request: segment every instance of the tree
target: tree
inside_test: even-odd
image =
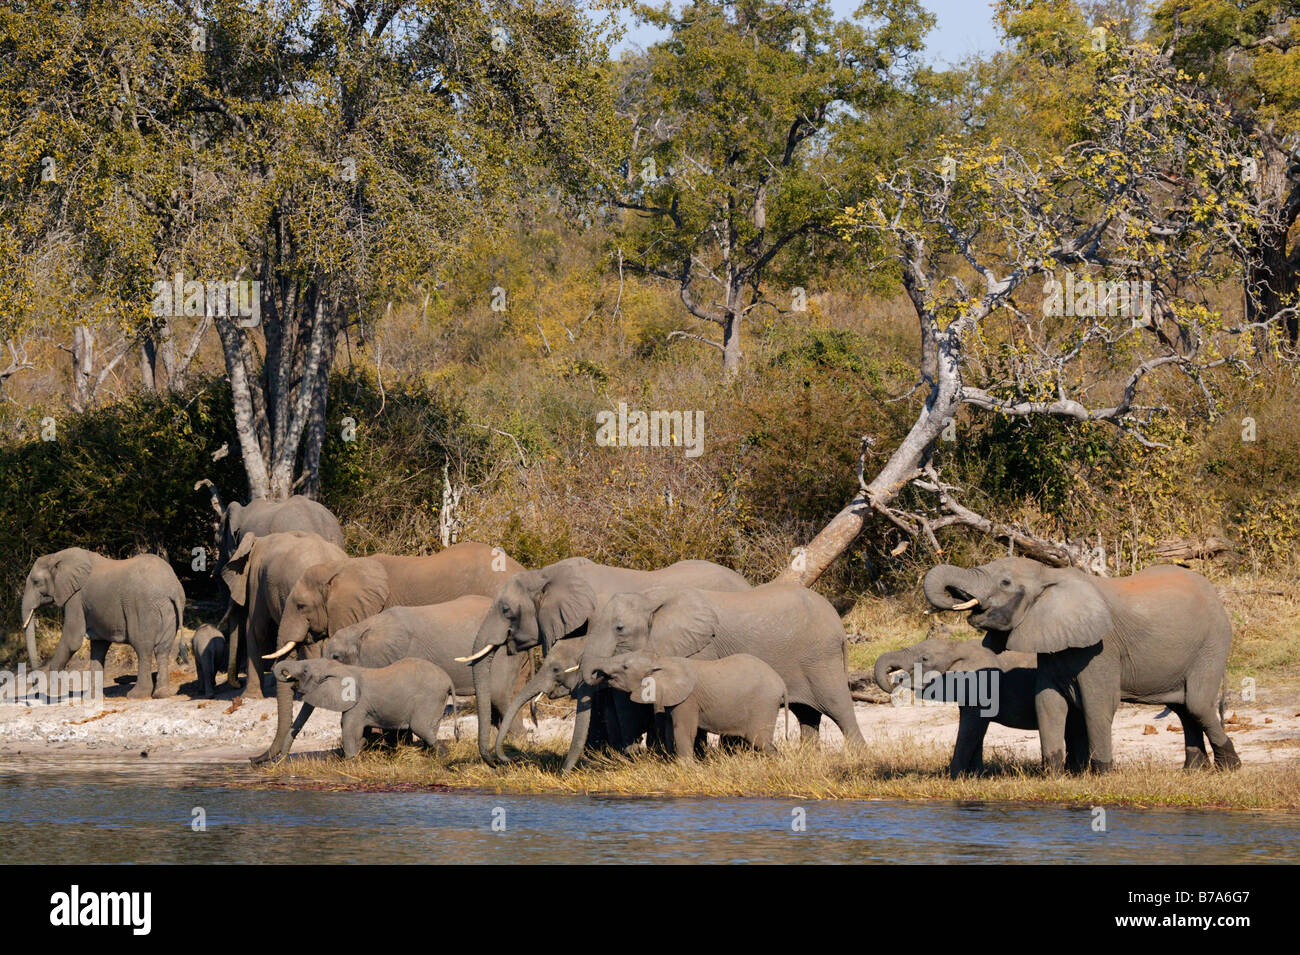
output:
[[[128,9],[94,2],[67,4],[45,0],[23,22],[10,17],[4,39],[16,55],[4,83],[5,111],[26,134],[15,141],[11,195],[27,216],[12,244],[30,260],[57,235],[71,237],[62,256],[70,272],[125,315],[137,341],[170,341],[170,323],[180,317],[217,330],[232,391],[236,432],[252,498],[316,492],[325,437],[329,372],[338,336],[422,283],[445,269],[468,238],[508,216],[515,199],[547,176],[569,196],[592,189],[614,165],[619,146],[602,71],[606,53],[601,30],[561,0],[468,4],[455,0],[393,0],[324,5],[300,0],[278,4],[147,0]],[[67,175],[35,203],[22,194],[39,176],[40,151],[52,147]],[[18,85],[46,70],[35,91]]]
[[[1210,0],[1164,0],[1153,14],[1153,37],[1170,48],[1173,62],[1202,82],[1211,84],[1231,105],[1235,120],[1253,141],[1257,152],[1251,171],[1257,199],[1271,211],[1254,239],[1244,280],[1251,319],[1261,321],[1282,314],[1290,343],[1295,344],[1300,336],[1296,296],[1300,286],[1300,243],[1292,235],[1300,215],[1300,51],[1295,34],[1300,25],[1300,3],[1283,0],[1252,0],[1246,3]]]
[[[852,21],[834,20],[828,0],[694,0],[675,18],[667,11],[640,7],[642,17],[670,29],[671,37],[626,64],[621,79],[619,107],[631,127],[632,152],[619,205],[633,212],[620,238],[630,249],[627,268],[673,283],[691,316],[720,328],[720,339],[682,332],[676,334],[719,349],[725,374],[735,375],[742,361],[741,327],[755,308],[789,306],[766,298],[765,279],[783,254],[787,258],[813,235],[832,241],[834,216],[858,196],[851,188],[871,154],[850,157],[826,148],[831,128],[874,111],[897,93],[896,83],[933,19],[912,0],[869,0]]]
[[[864,471],[870,449],[864,445],[859,493],[793,560],[781,579],[811,583],[855,539],[869,514],[940,552],[937,530],[966,525],[1011,541],[1020,551],[1055,564],[1078,563],[1082,555],[1077,542],[1058,542],[975,513],[959,501],[959,490],[943,481],[934,454],[943,433],[956,427],[960,409],[1012,418],[1038,416],[1108,425],[1146,445],[1160,445],[1146,433],[1167,408],[1143,400],[1143,386],[1151,376],[1180,373],[1213,412],[1212,374],[1219,369],[1251,370],[1251,337],[1262,325],[1223,317],[1212,298],[1215,287],[1234,270],[1269,213],[1253,201],[1252,183],[1243,173],[1252,150],[1220,102],[1207,95],[1150,46],[1111,44],[1095,53],[1084,126],[1090,135],[1057,155],[1034,156],[991,134],[937,144],[936,159],[903,166],[883,181],[879,196],[848,210],[841,224],[848,234],[884,238],[885,263],[897,268],[918,322],[920,407],[910,431],[870,480]],[[917,506],[899,506],[905,489]]]

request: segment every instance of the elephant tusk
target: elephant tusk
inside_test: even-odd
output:
[[[497,648],[493,645],[489,644],[477,652],[468,656],[454,658],[455,662],[466,663],[471,663],[477,661]]]
[[[33,617],[35,612],[35,607],[26,616],[20,629],[25,630],[31,621]]]
[[[545,694],[545,691],[541,691],[529,702],[535,703],[540,701]]]
[[[262,656],[264,660],[274,660],[284,656],[293,650],[297,644],[297,641],[291,641],[283,647],[279,649],[274,653]]]
[[[580,669],[580,665],[576,665],[565,670],[562,672],[566,674],[575,672]]]
[[[950,610],[957,611],[962,611],[970,609],[979,605],[979,601],[976,597],[962,603],[953,605]]]

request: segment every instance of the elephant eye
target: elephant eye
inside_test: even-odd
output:
[[[1004,578],[1001,583],[1003,587],[1011,587],[1012,581],[1008,578]]]

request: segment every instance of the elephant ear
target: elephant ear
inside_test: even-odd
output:
[[[657,709],[676,706],[682,703],[694,690],[697,680],[692,668],[682,663],[666,663],[652,666],[643,681],[640,693],[634,691],[631,695],[634,701],[653,703]],[[639,699],[644,695],[650,699]]]
[[[247,581],[251,551],[257,539],[254,533],[245,534],[235,551],[228,558],[222,567],[221,574],[234,602],[241,607],[247,604]]]
[[[1026,612],[1022,620],[1012,631],[1006,645],[1006,650],[1035,653],[1055,653],[1066,649],[1091,646],[1100,642],[1113,631],[1113,622],[1108,608],[1093,584],[1083,576],[1062,576],[1047,584]]]
[[[330,634],[382,612],[387,602],[389,589],[387,573],[379,562],[369,558],[356,558],[341,561],[335,571],[326,581],[326,610]]]
[[[653,588],[645,593],[654,607],[650,624],[650,651],[656,656],[690,657],[704,650],[712,641],[717,625],[716,615],[700,591],[692,589]]]
[[[311,668],[300,681],[300,691],[304,701],[316,707],[337,712],[346,712],[356,705],[361,696],[364,680],[359,668],[341,667]]]
[[[62,607],[70,598],[82,588],[91,570],[91,555],[89,551],[73,548],[60,553],[51,566],[52,587],[55,603]]]
[[[569,566],[551,575],[542,589],[537,604],[538,627],[545,646],[549,648],[557,641],[584,625],[595,611],[596,595],[589,583]]]

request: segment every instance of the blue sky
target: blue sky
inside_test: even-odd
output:
[[[928,36],[927,55],[929,60],[937,64],[952,64],[969,55],[992,52],[999,46],[992,19],[992,0],[922,0],[923,6],[936,15],[937,23]],[[661,37],[660,31],[644,26],[632,25],[624,41],[624,45],[647,46]],[[838,15],[848,18],[861,0],[831,0],[831,5]]]

